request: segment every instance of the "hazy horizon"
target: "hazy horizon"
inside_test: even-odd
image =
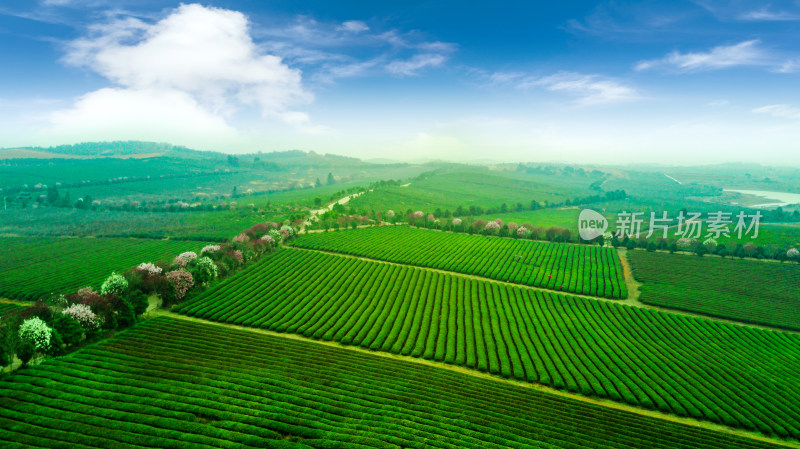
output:
[[[407,3],[401,13],[386,5],[271,2],[268,6],[241,1],[212,1],[201,5],[162,1],[44,0],[37,2],[11,1],[0,7],[0,46],[5,64],[0,91],[0,147],[47,146],[99,140],[145,140],[236,154],[298,149],[368,159],[522,162],[558,161],[562,163],[700,165],[735,162],[798,166],[795,145],[800,129],[800,93],[795,87],[800,66],[800,53],[794,49],[800,12],[797,2],[629,2],[599,2],[564,5],[512,5],[488,10],[476,3]]]

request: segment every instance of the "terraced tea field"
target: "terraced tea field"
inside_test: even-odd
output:
[[[592,448],[777,448],[765,442],[617,410],[450,371],[314,344],[167,318],[155,318],[104,342],[0,380],[0,441],[4,448],[178,448],[401,448],[582,448],[589,440]]]
[[[503,281],[574,293],[612,298],[626,298],[627,294],[621,266],[615,249],[596,246],[555,244],[555,243],[440,232],[399,226],[382,226],[339,232],[316,233],[302,236],[293,244],[299,247],[336,252],[399,263],[475,275]]]
[[[97,288],[112,270],[123,271],[142,262],[170,261],[180,252],[201,249],[204,244],[197,242],[112,238],[95,239],[91,238],[79,239],[1,238],[0,243],[0,296],[17,299],[34,300],[52,293],[65,293],[89,285]]]
[[[601,301],[567,296],[417,268],[302,250],[288,249],[277,252],[176,308],[178,312],[208,319],[284,332],[387,352],[442,361],[496,374],[678,414],[780,435],[800,435],[800,335],[771,332]]]
[[[800,331],[800,265],[796,264],[689,256],[641,251],[629,251],[628,256],[636,278],[642,282],[640,300],[645,303],[747,322],[791,329]]]

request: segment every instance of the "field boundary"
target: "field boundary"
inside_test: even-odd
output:
[[[535,383],[510,379],[468,368],[416,357],[399,355],[380,351],[375,351],[352,345],[346,345],[333,341],[318,340],[291,333],[283,333],[257,328],[217,322],[195,317],[191,317],[169,311],[159,309],[152,311],[147,318],[165,317],[243,331],[280,338],[322,345],[374,356],[447,370],[513,386],[537,391],[543,393],[630,413],[680,424],[728,434],[789,448],[800,449],[800,441],[776,439],[758,433],[730,427],[710,422],[693,419],[637,407],[607,399],[596,398],[572,393]]]
[[[636,280],[630,263],[627,258],[627,250],[623,249],[616,249],[623,269],[623,275],[628,293],[628,297],[624,300],[632,304],[645,304],[638,300],[642,292],[640,288],[642,283]]]

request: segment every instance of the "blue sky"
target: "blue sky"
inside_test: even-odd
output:
[[[428,2],[218,1],[199,4],[158,1],[51,0],[9,1],[0,4],[0,147],[131,139],[165,141],[200,149],[240,152],[303,149],[367,158],[585,162],[590,163],[661,163],[696,164],[741,161],[800,166],[795,144],[800,136],[800,47],[800,1],[575,2]]]

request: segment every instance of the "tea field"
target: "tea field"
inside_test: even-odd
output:
[[[575,448],[590,440],[592,448],[779,448],[765,442],[617,410],[436,368],[238,330],[167,318],[155,318],[97,345],[0,379],[0,441],[5,448],[211,448],[425,448]]]
[[[285,249],[267,257],[173,310],[195,317],[284,332],[392,353],[425,358],[640,406],[782,436],[800,437],[800,340],[800,335],[772,332],[591,299],[580,298],[418,268],[296,249]]]
[[[568,245],[546,242],[442,232],[398,226],[381,226],[338,232],[315,233],[302,236],[293,244],[297,247],[336,252],[392,262],[451,271],[515,283],[574,293],[612,298],[624,298],[628,296],[618,255],[614,249],[588,245]]]
[[[637,279],[642,282],[640,300],[644,303],[694,312],[751,323],[800,330],[800,265],[793,263],[785,263],[689,256],[641,251],[628,251],[628,256]]]
[[[34,300],[52,293],[68,293],[82,287],[91,286],[97,289],[112,270],[123,271],[143,262],[171,261],[177,255],[185,251],[199,251],[204,243],[195,242],[143,239],[117,238],[16,238],[8,237],[0,239],[0,296],[17,299]]]

